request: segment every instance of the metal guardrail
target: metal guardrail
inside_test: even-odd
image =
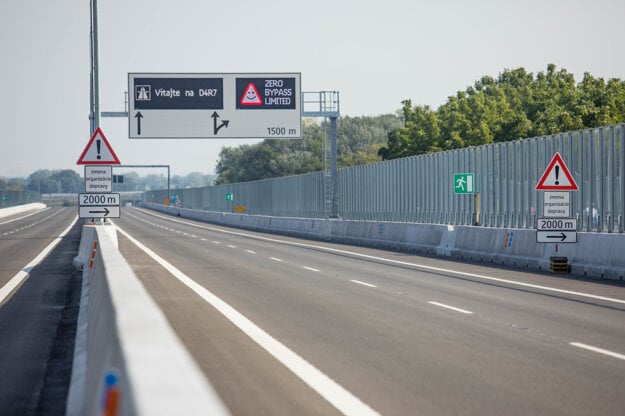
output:
[[[542,194],[535,187],[553,155],[559,151],[580,189],[571,193],[571,216],[575,217],[580,231],[625,233],[625,124],[615,125],[417,156],[346,168],[338,169],[338,214],[342,219],[409,222],[515,228],[536,228],[536,219],[542,216]],[[323,172],[250,182],[172,191],[181,206],[211,211],[234,212],[234,207],[243,207],[248,214],[316,218],[328,217],[324,206]],[[474,173],[479,200],[473,195],[453,194],[453,179],[455,173]],[[144,194],[144,200],[163,203],[167,195],[167,191],[149,191]],[[225,197],[228,192],[232,197],[229,202]]]

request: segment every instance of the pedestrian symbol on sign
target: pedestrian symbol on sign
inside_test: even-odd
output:
[[[471,173],[458,173],[454,175],[454,194],[474,194],[474,175]]]

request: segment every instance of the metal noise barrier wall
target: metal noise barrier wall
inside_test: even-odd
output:
[[[618,233],[625,233],[625,124],[609,126],[417,156],[365,165],[339,169],[337,190],[339,218],[351,220],[385,221],[455,225],[474,225],[503,228],[536,228],[537,218],[542,217],[542,192],[534,189],[554,154],[559,152],[581,190],[570,193],[571,216],[577,219],[578,231]],[[308,174],[243,183],[171,191],[179,207],[217,212],[244,212],[248,214],[311,218],[328,218],[325,202],[329,197],[323,171]],[[476,194],[453,194],[454,176],[458,173],[474,173]],[[143,201],[164,203],[167,191],[147,191]]]

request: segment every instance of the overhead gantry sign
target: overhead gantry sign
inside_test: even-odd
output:
[[[128,116],[129,138],[301,138],[301,73],[255,73],[201,74],[178,73],[174,74],[129,73],[129,109]]]

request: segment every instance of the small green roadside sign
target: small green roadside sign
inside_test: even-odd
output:
[[[234,196],[233,193],[226,193],[225,195],[225,199],[227,202],[231,202],[234,200]]]
[[[455,173],[454,176],[454,194],[473,194],[475,191],[474,173]]]

